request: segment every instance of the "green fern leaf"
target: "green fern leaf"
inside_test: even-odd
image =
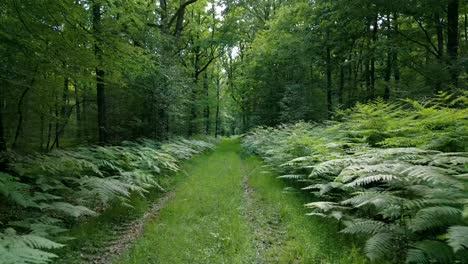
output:
[[[468,249],[468,226],[453,226],[448,229],[448,244],[453,248],[454,252],[456,252],[463,249],[466,250]]]

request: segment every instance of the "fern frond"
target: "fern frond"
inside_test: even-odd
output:
[[[63,245],[52,241],[43,237],[32,235],[18,235],[13,228],[7,228],[4,232],[0,232],[0,249],[1,263],[9,263],[14,264],[18,263],[25,264],[42,264],[48,263],[57,256],[54,254],[43,251],[40,249],[54,249],[63,247]]]
[[[399,178],[395,176],[390,174],[376,174],[378,175],[373,175],[361,177],[347,184],[346,185],[350,187],[362,186],[378,182],[388,182],[393,181],[398,179]]]
[[[57,211],[73,217],[90,216],[95,216],[96,214],[97,213],[88,208],[83,206],[79,206],[73,205],[69,203],[63,202],[54,202],[52,203],[47,205],[46,208],[53,211]]]
[[[364,251],[366,255],[371,261],[375,261],[383,258],[397,249],[397,241],[395,235],[392,233],[387,233],[377,233],[367,240],[365,246]]]
[[[286,174],[288,175],[283,175],[276,177],[280,179],[299,180],[302,179],[306,177],[306,175],[300,174]]]
[[[448,230],[448,244],[452,247],[454,252],[456,252],[463,249],[468,249],[468,226],[450,226]]]
[[[423,240],[425,241],[420,241],[413,244],[411,249],[409,249],[407,254],[406,263],[418,264],[421,263],[442,263],[449,264],[454,263],[454,255],[450,247],[444,243],[439,241],[427,240]]]
[[[348,209],[348,208],[341,206],[337,203],[333,202],[311,202],[313,203],[309,203],[305,204],[305,207],[310,208],[314,208],[322,210],[322,211],[327,212],[334,209]]]
[[[354,234],[376,234],[380,233],[384,231],[389,231],[389,227],[384,223],[379,221],[371,220],[365,220],[361,219],[359,220],[355,220],[348,223],[346,228],[340,231],[341,233]]]
[[[436,206],[424,208],[418,211],[414,217],[409,223],[409,228],[414,231],[422,231],[430,229],[458,223],[461,220],[462,210],[453,207],[445,206]]]

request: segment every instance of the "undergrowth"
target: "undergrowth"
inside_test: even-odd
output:
[[[310,216],[332,218],[345,226],[341,233],[363,235],[367,240],[363,249],[370,260],[376,262],[387,261],[395,263],[464,263],[468,257],[468,204],[467,181],[468,170],[467,137],[468,117],[467,100],[465,96],[454,97],[446,94],[441,94],[436,98],[423,103],[407,100],[397,103],[387,103],[380,101],[357,105],[351,109],[338,112],[334,121],[323,124],[300,123],[292,125],[283,125],[276,128],[260,127],[245,136],[242,142],[245,148],[261,156],[269,165],[270,169],[282,174],[281,178],[288,180],[296,187],[311,193],[314,201],[305,205],[311,209]]]
[[[138,142],[125,142],[120,146],[93,147],[54,151],[45,155],[38,154],[27,156],[13,156],[10,167],[7,172],[0,172],[0,255],[0,263],[46,263],[57,257],[53,252],[69,243],[73,238],[67,230],[79,222],[92,221],[93,217],[104,214],[112,214],[112,210],[138,205],[138,200],[144,201],[153,189],[164,190],[165,179],[172,172],[179,171],[179,161],[187,159],[215,146],[213,142],[197,140],[175,139],[162,144],[151,140],[142,140]]]

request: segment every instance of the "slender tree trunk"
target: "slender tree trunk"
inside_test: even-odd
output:
[[[392,40],[391,20],[390,15],[387,15],[387,37],[389,45],[388,46],[386,67],[384,79],[385,83],[385,88],[383,98],[387,102],[390,98],[390,88],[391,84],[390,83],[392,71],[392,66],[394,58],[394,50]]]
[[[3,115],[3,109],[0,109],[0,153],[5,152],[7,149],[4,133]]]
[[[449,58],[449,62],[451,77],[452,85],[456,87],[458,86],[458,69],[457,65],[458,55],[458,48],[459,44],[458,37],[458,29],[459,25],[458,21],[459,11],[459,0],[448,0],[447,18],[448,32],[447,37],[448,35],[447,42],[447,53]]]
[[[86,92],[86,86],[83,86],[82,93],[82,98],[81,109],[82,107],[81,114],[81,121],[82,139],[84,139],[86,142],[88,138],[88,126],[87,117],[88,101],[87,103],[88,98]]]
[[[58,97],[56,94],[55,99],[55,138],[53,143],[51,147],[51,150],[55,145],[58,149],[60,147],[59,143],[59,139],[60,121],[60,117],[58,101]]]
[[[372,92],[370,72],[370,61],[368,57],[366,57],[364,63],[364,70],[366,89],[366,94],[367,100],[372,100],[372,95],[371,97]]]
[[[464,16],[464,29],[465,41],[465,45],[468,46],[468,17],[466,13]]]
[[[47,139],[46,150],[49,150],[50,148],[51,139],[52,135],[52,127],[53,125],[51,121],[49,121],[48,128]],[[52,116],[52,109],[49,109],[49,116]]]
[[[375,53],[376,53],[375,49],[375,45],[377,41],[378,21],[378,16],[375,16],[374,20],[373,21],[372,40],[373,44],[371,57],[370,68],[370,92],[369,97],[372,101],[375,97]]]
[[[22,128],[23,122],[23,113],[22,109],[25,98],[28,93],[35,83],[38,66],[36,66],[31,80],[29,84],[23,91],[18,102],[17,107],[17,111],[18,119],[14,140],[12,146],[14,150],[17,146],[19,137],[21,133],[23,126]]]
[[[340,78],[338,90],[338,102],[340,107],[342,107],[343,106],[344,98],[343,99],[344,94],[345,76],[345,67],[346,66],[342,65],[340,67]]]
[[[7,147],[4,134],[4,130],[3,111],[3,102],[1,102],[0,105],[0,172],[3,172],[8,170],[8,163],[9,161],[7,155],[3,154],[7,151]],[[0,100],[4,98],[0,97]]]
[[[326,75],[327,81],[326,85],[327,95],[327,117],[331,119],[332,109],[332,74],[331,55],[331,48],[327,45],[326,52]]]
[[[207,72],[205,72],[204,77],[204,88],[205,92],[206,102],[204,113],[205,117],[205,131],[206,135],[209,135],[210,131],[210,125],[211,127],[210,120],[210,110],[209,93],[209,89],[208,76]]]
[[[444,41],[443,24],[441,20],[440,14],[438,10],[434,15],[434,21],[436,25],[437,41],[437,48],[438,58],[439,62],[443,63],[444,49]]]
[[[400,80],[400,70],[398,58],[398,52],[395,48],[394,51],[394,52],[392,60],[393,60],[393,63],[394,79],[396,83],[397,84],[398,84]],[[395,32],[398,32],[398,15],[396,12],[394,15],[394,24]]]
[[[216,78],[216,105],[215,124],[215,137],[218,137],[219,133],[219,127],[220,119],[219,121],[220,109],[220,79],[218,75]]]
[[[64,126],[67,114],[67,109],[69,101],[69,79],[68,77],[64,77],[64,82],[62,98],[61,111],[60,116],[59,123]],[[62,133],[60,133],[56,136],[57,138],[57,148],[58,146],[58,140]]]
[[[164,33],[167,33],[167,4],[166,0],[161,0],[159,1],[160,5],[161,13],[160,11],[161,19],[160,23],[161,27],[161,31]]]
[[[440,13],[440,11],[436,11],[434,15],[435,24],[436,28],[437,42],[437,59],[439,63],[441,66],[445,65],[444,60],[444,41],[443,24],[441,20]],[[439,78],[435,78],[434,89],[436,90],[433,92],[439,92],[442,88],[443,82],[444,81]],[[431,79],[430,82],[434,82]]]
[[[198,51],[195,52],[194,69],[194,80],[192,90],[191,89],[192,100],[190,103],[190,116],[188,134],[189,136],[193,136],[197,131],[197,123],[196,125],[197,119],[197,110],[196,106],[197,102],[197,92],[199,81],[200,60]]]
[[[44,150],[44,142],[45,118],[44,113],[41,113],[40,118],[40,138],[39,151],[43,152]]]
[[[1,156],[1,153],[7,151],[7,146],[5,138],[4,129],[3,111],[4,107],[4,102],[3,87],[0,87],[0,154]],[[0,163],[3,161],[2,157],[0,156]],[[3,167],[2,164],[0,164],[0,168],[1,167]],[[1,172],[1,168],[0,169]]]
[[[75,80],[74,87],[74,91],[76,107],[76,120],[77,126],[76,135],[79,142],[81,143],[81,139],[82,135],[81,133],[82,129],[81,107],[81,106],[78,88],[78,84]]]
[[[105,71],[102,69],[103,65],[103,52],[100,46],[100,42],[96,37],[94,46],[95,50],[95,54],[98,64],[95,70],[96,72],[96,78],[97,100],[98,123],[98,127],[99,141],[100,144],[106,144],[108,141],[108,133],[106,109],[105,84],[104,85],[105,75]],[[92,7],[93,15],[93,28],[94,34],[99,34],[101,27],[101,7],[98,3],[94,2]]]

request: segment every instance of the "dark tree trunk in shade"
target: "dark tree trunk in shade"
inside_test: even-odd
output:
[[[108,132],[106,108],[105,86],[104,82],[105,78],[105,71],[102,69],[103,65],[103,53],[102,49],[100,45],[100,41],[95,36],[95,45],[94,45],[96,60],[97,58],[96,76],[97,102],[98,122],[98,126],[99,144],[106,144],[108,141]],[[93,15],[93,30],[94,34],[99,35],[101,28],[101,6],[94,1],[92,9]]]
[[[77,126],[76,135],[79,141],[81,141],[82,133],[81,134],[82,128],[81,107],[81,105],[79,93],[78,83],[75,82],[74,85],[74,91],[76,106],[76,120]]]
[[[1,154],[1,153],[7,151],[7,146],[5,138],[4,127],[3,113],[4,105],[3,106],[4,102],[3,87],[0,87],[0,156]],[[1,155],[0,157],[0,163],[2,160]]]
[[[326,84],[327,100],[327,117],[330,118],[332,113],[332,74],[331,55],[331,48],[327,45],[326,52],[326,75],[327,80]]]
[[[390,81],[391,79],[392,69],[394,57],[394,49],[392,45],[392,25],[390,15],[387,15],[387,20],[386,18],[387,26],[387,37],[389,44],[387,48],[387,55],[385,73],[384,78],[385,84],[385,88],[383,98],[387,102],[390,98],[390,91],[391,85]]]
[[[343,107],[343,106],[344,98],[343,100],[344,94],[345,76],[345,67],[346,66],[342,65],[340,67],[340,79],[338,89],[338,99],[339,107]]]
[[[459,73],[457,65],[458,53],[459,40],[458,39],[458,29],[459,25],[458,21],[459,11],[459,0],[448,0],[447,19],[447,52],[449,59],[449,64],[452,84],[456,87],[458,86],[458,75]]]

